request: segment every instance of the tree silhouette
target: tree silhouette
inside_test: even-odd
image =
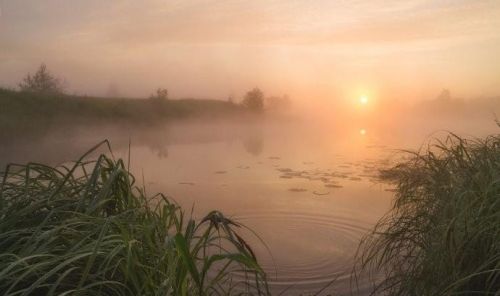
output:
[[[168,90],[164,88],[159,88],[156,90],[156,94],[151,95],[150,97],[151,99],[168,100]]]
[[[29,72],[27,75],[19,85],[20,89],[24,91],[43,93],[62,93],[63,89],[60,80],[49,73],[45,64],[42,63],[37,71],[33,76]]]
[[[264,103],[264,95],[262,91],[258,88],[255,88],[247,92],[242,102],[242,105],[252,111],[257,112],[261,112],[263,111]]]

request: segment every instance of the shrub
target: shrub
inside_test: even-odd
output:
[[[49,73],[45,64],[41,64],[38,70],[33,76],[28,73],[27,75],[19,85],[21,91],[25,91],[43,93],[47,93],[58,94],[63,92],[62,84],[60,80]]]

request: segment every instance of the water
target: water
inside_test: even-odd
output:
[[[354,254],[360,239],[389,208],[392,194],[388,185],[381,184],[376,178],[377,169],[390,163],[394,158],[394,149],[421,142],[423,137],[405,137],[404,133],[394,134],[367,129],[363,133],[357,128],[305,127],[299,124],[239,124],[231,123],[205,124],[193,123],[180,125],[144,128],[96,127],[80,127],[76,129],[52,131],[42,136],[0,145],[0,163],[35,161],[56,164],[75,159],[86,150],[103,138],[110,139],[115,157],[128,158],[130,141],[131,170],[138,178],[139,185],[144,180],[148,193],[163,192],[175,200],[187,210],[194,209],[193,216],[200,217],[214,209],[220,210],[233,219],[243,223],[257,233],[259,238],[247,231],[241,230],[245,238],[252,246],[260,262],[268,273],[272,292],[278,294],[284,291],[285,295],[313,294],[325,288],[320,295],[348,295]]]
[[[272,290],[276,292],[289,288],[287,295],[318,291],[336,277],[337,292],[347,292],[353,257],[359,239],[388,208],[390,196],[382,185],[374,183],[373,176],[376,163],[385,151],[379,148],[367,148],[370,139],[364,139],[356,132],[353,139],[343,141],[332,137],[331,143],[327,143],[322,139],[299,132],[292,134],[279,129],[267,130],[253,130],[238,140],[211,142],[192,145],[173,145],[169,147],[168,158],[160,159],[146,148],[133,150],[133,158],[141,160],[141,164],[132,163],[135,168],[146,162],[144,173],[151,186],[174,196],[179,203],[189,208],[193,203],[198,214],[206,213],[209,209],[217,208],[253,229],[267,245],[269,251],[252,235],[247,236],[264,268],[269,272]]]

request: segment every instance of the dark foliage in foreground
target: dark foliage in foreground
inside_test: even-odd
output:
[[[103,154],[94,161],[85,160],[88,154],[70,166],[51,167],[40,164],[9,165],[0,185],[0,290],[3,295],[211,295],[244,294],[259,295],[268,294],[265,275],[248,245],[235,231],[240,225],[224,217],[221,213],[214,211],[198,222],[186,217],[181,209],[161,194],[147,199],[144,190],[134,185],[134,178],[128,171],[122,160],[116,161]]]
[[[391,169],[383,172],[383,177],[395,183],[397,191],[395,203],[392,209],[377,225],[372,234],[363,240],[358,258],[359,262],[355,274],[359,276],[368,271],[374,281],[373,295],[498,295],[500,291],[500,136],[492,136],[482,140],[466,140],[451,134],[444,142],[436,142],[422,153],[413,153],[411,159],[402,162]]]

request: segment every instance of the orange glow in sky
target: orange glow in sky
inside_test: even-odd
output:
[[[268,96],[288,94],[294,102],[320,105],[326,102],[349,101],[358,85],[369,85],[371,90],[377,90],[376,99],[418,100],[433,98],[445,88],[460,97],[495,96],[500,94],[500,58],[500,1],[477,0],[473,1],[436,1],[415,0],[331,1],[281,0],[229,1],[159,0],[87,1],[83,0],[65,1],[48,0],[44,1],[0,1],[0,85],[15,88],[22,77],[45,62],[52,73],[68,82],[67,93],[103,94],[113,84],[123,96],[147,97],[158,87],[167,88],[172,97],[190,97],[224,99],[231,95],[239,99],[250,89],[257,86]],[[364,92],[358,104],[372,105],[376,95]]]

